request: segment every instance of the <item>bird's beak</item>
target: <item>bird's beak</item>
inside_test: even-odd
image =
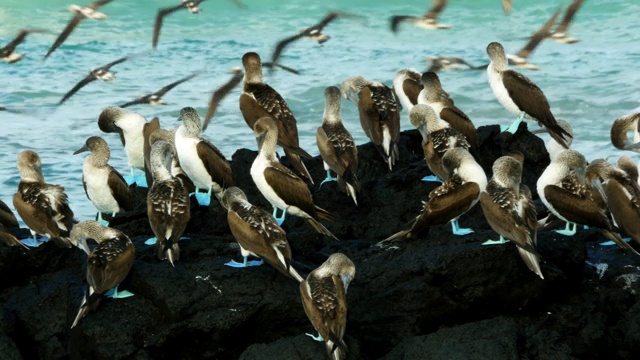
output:
[[[543,127],[544,128],[542,128],[535,130],[531,131],[532,134],[536,134],[547,133],[549,132],[548,129]]]
[[[259,151],[262,147],[265,139],[265,135],[263,134],[261,135],[256,137],[257,145],[258,145],[258,149]]]
[[[89,149],[87,145],[85,144],[84,146],[74,152],[73,155],[74,155],[87,151],[89,151]]]

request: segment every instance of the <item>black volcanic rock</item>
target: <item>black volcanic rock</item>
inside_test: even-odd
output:
[[[293,252],[293,265],[304,277],[334,252],[344,252],[356,265],[356,274],[347,295],[349,309],[346,340],[350,348],[349,359],[474,358],[485,359],[636,359],[640,354],[640,257],[616,248],[599,246],[604,239],[596,230],[585,230],[570,238],[547,231],[538,234],[538,249],[542,257],[541,266],[545,279],[541,280],[525,266],[512,242],[501,246],[481,246],[481,242],[497,236],[486,223],[479,205],[460,218],[461,225],[476,230],[469,236],[452,236],[449,225],[434,226],[425,238],[402,241],[383,249],[375,244],[401,229],[420,212],[421,202],[437,184],[419,180],[430,173],[423,158],[420,135],[414,130],[401,133],[400,161],[391,172],[371,143],[359,146],[360,167],[358,173],[362,183],[357,205],[333,183],[310,186],[315,202],[332,213],[337,220],[324,223],[341,241],[317,235],[303,220],[289,215],[283,224]],[[151,234],[144,205],[145,189],[135,189],[140,205],[133,211],[112,220],[112,225],[129,234],[136,246],[136,259],[130,273],[121,286],[137,295],[124,299],[104,299],[97,310],[70,329],[82,297],[86,256],[79,249],[60,249],[50,242],[31,250],[0,245],[0,359],[325,359],[325,347],[303,334],[315,332],[302,309],[297,282],[283,276],[268,265],[239,269],[224,266],[229,259],[241,260],[239,248],[229,231],[225,212],[215,198],[208,209],[192,201],[192,218],[180,244],[181,256],[175,267],[157,260],[152,248],[143,244]],[[524,180],[534,192],[536,180],[549,161],[543,142],[527,131],[524,123],[514,135],[500,133],[497,126],[479,127],[479,161],[489,176],[494,159],[516,149],[526,155]],[[231,164],[236,181],[251,202],[271,212],[271,207],[257,190],[248,172],[257,152],[241,149],[233,155]],[[317,183],[325,177],[320,157],[304,161]],[[17,235],[24,237],[29,233],[24,229]]]

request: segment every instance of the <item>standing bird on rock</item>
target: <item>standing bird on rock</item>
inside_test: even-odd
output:
[[[16,210],[33,235],[33,239],[21,240],[25,245],[33,247],[38,246],[43,242],[37,239],[36,235],[41,234],[52,240],[60,247],[71,247],[69,240],[69,233],[74,223],[73,213],[68,204],[68,198],[62,186],[47,184],[42,173],[41,159],[37,153],[26,149],[17,156],[17,167],[21,177],[17,191],[13,197],[13,203]]]
[[[312,271],[305,280],[300,283],[300,292],[303,306],[307,316],[318,333],[318,337],[306,333],[316,341],[325,341],[328,357],[333,360],[341,360],[345,358],[348,350],[347,346],[343,339],[345,334],[347,318],[347,307],[346,294],[350,283],[355,276],[356,269],[354,263],[345,255],[341,253],[334,253],[319,267]]]
[[[26,54],[20,54],[16,52],[17,46],[24,42],[27,36],[32,33],[44,33],[49,31],[37,29],[21,29],[15,39],[10,42],[3,47],[0,48],[0,60],[7,62],[8,64],[12,64],[17,62],[21,60]]]
[[[278,162],[275,153],[275,148],[278,137],[278,128],[274,120],[269,117],[264,117],[255,122],[254,130],[259,150],[258,154],[251,167],[250,171],[252,178],[258,189],[274,208],[273,215],[279,225],[283,222],[287,212],[303,218],[318,233],[337,239],[318,219],[332,220],[333,218],[329,212],[315,205],[311,194],[305,182],[288,169]],[[283,211],[281,218],[276,216],[278,208]]]
[[[571,135],[559,125],[551,112],[549,104],[543,92],[533,82],[523,75],[515,71],[509,69],[504,49],[500,43],[491,42],[486,49],[491,61],[487,69],[489,83],[494,94],[500,103],[510,112],[519,116],[505,131],[512,133],[516,132],[521,121],[526,117],[537,120],[540,125],[548,129],[551,136],[566,148],[568,148],[567,142]]]
[[[133,197],[127,184],[121,174],[108,164],[110,157],[110,151],[107,142],[103,139],[96,136],[88,138],[84,146],[74,152],[74,155],[87,151],[92,153],[84,159],[82,180],[84,189],[88,198],[98,210],[98,222],[107,227],[108,222],[102,219],[102,213],[111,213],[114,218],[116,213],[130,211],[134,208]]]
[[[254,125],[260,118],[268,116],[274,120],[277,126],[278,132],[277,144],[282,147],[291,165],[305,178],[313,184],[313,180],[300,157],[311,159],[314,158],[299,146],[297,122],[293,114],[285,101],[276,90],[263,82],[262,67],[259,55],[253,52],[249,52],[243,55],[242,60],[245,71],[243,92],[240,97],[239,102],[240,109],[246,122],[250,128],[254,130]]]
[[[173,145],[164,141],[158,141],[153,144],[150,157],[151,169],[154,181],[147,195],[147,212],[150,225],[156,237],[155,247],[157,255],[160,260],[168,259],[173,267],[175,261],[179,261],[180,253],[178,242],[187,225],[190,218],[190,204],[189,195],[183,183],[179,178],[173,177],[170,171],[172,164],[172,158],[176,156]],[[149,240],[146,244],[151,244],[154,242]]]
[[[615,147],[622,150],[628,150],[636,152],[640,152],[640,112],[625,115],[618,118],[614,121],[611,127],[610,134],[611,141],[614,146]],[[628,137],[628,131],[633,131],[633,142],[630,141]]]
[[[502,244],[509,240],[513,240],[516,244],[520,255],[528,268],[543,279],[539,263],[539,255],[536,250],[537,234],[537,214],[535,205],[532,200],[530,188],[521,183],[523,165],[522,161],[511,156],[502,156],[495,161],[492,168],[493,174],[485,190],[480,197],[480,202],[484,215],[492,229],[500,235],[500,240],[496,241],[488,240],[482,245]]]
[[[273,216],[262,209],[249,203],[244,192],[236,187],[230,187],[223,193],[222,204],[228,211],[227,219],[232,233],[240,246],[241,253],[244,259],[243,263],[239,263],[232,260],[224,265],[232,267],[260,266],[264,261],[247,262],[248,256],[252,255],[265,260],[278,271],[295,280],[300,282],[304,280],[291,265],[291,251],[286,236],[286,232],[278,225]]]
[[[407,21],[412,22],[414,26],[429,29],[448,29],[452,27],[450,25],[438,23],[437,19],[440,13],[447,5],[447,0],[434,0],[433,5],[424,16],[416,16],[396,15],[391,17],[391,29],[394,33],[398,31],[398,27],[401,22]]]
[[[327,172],[327,177],[321,184],[321,186],[324,182],[337,180],[339,186],[342,190],[346,190],[347,195],[351,196],[357,206],[356,192],[360,190],[360,184],[356,173],[358,165],[358,153],[357,148],[352,136],[342,123],[341,110],[340,102],[342,97],[340,89],[334,86],[330,86],[325,89],[325,105],[322,126],[318,128],[316,138],[321,157],[323,158],[324,167]],[[331,178],[330,171],[336,172],[337,178]]]
[[[340,87],[344,97],[352,101],[358,108],[361,125],[365,133],[371,140],[374,144],[391,170],[393,166],[399,158],[398,144],[400,136],[400,108],[393,90],[382,83],[369,81],[361,76],[354,76],[344,81]]]
[[[8,229],[11,228],[19,228],[19,224],[16,217],[8,206],[4,202],[0,200],[0,241],[10,246],[19,245],[28,250],[28,247],[17,239]]]
[[[129,238],[119,230],[103,226],[95,221],[84,221],[75,225],[71,232],[71,242],[88,251],[86,240],[91,238],[99,244],[88,254],[87,262],[86,279],[88,285],[84,295],[77,315],[71,327],[75,327],[81,319],[85,317],[92,311],[96,310],[104,294],[115,287],[112,298],[124,298],[134,295],[127,291],[118,292],[117,287],[127,276],[133,264],[135,256],[135,247]]]

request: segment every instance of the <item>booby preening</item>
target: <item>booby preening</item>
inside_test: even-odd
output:
[[[285,101],[279,93],[263,81],[262,67],[259,55],[253,52],[243,54],[242,61],[245,70],[243,92],[240,97],[239,102],[240,109],[247,124],[252,130],[257,120],[266,116],[271,117],[276,123],[278,130],[277,144],[283,147],[286,156],[290,163],[302,176],[313,184],[313,180],[301,159],[301,156],[309,159],[313,158],[299,146],[297,122],[293,114]]]
[[[412,107],[418,103],[418,97],[423,88],[421,81],[421,74],[413,69],[401,69],[395,74],[393,81],[393,89],[402,107],[409,113]]]
[[[145,104],[154,105],[165,104],[162,98],[165,94],[177,86],[193,78],[199,74],[197,72],[192,74],[173,82],[150,94],[139,97],[136,99],[120,105],[121,108],[123,108],[138,104]]]
[[[345,334],[347,318],[347,305],[346,294],[350,283],[355,276],[356,269],[354,263],[345,255],[341,253],[334,253],[319,267],[312,271],[305,280],[300,283],[300,291],[303,307],[307,316],[318,333],[317,337],[307,333],[316,341],[325,341],[328,357],[333,360],[341,360],[345,358],[347,350],[347,346],[343,339]]]
[[[344,81],[340,87],[344,97],[352,101],[358,108],[361,125],[365,133],[371,140],[374,144],[391,170],[393,166],[399,158],[398,144],[400,135],[400,108],[393,90],[382,83],[369,81],[361,76],[354,76]]]
[[[111,297],[118,298],[128,297],[134,295],[127,291],[118,292],[117,287],[127,276],[133,264],[135,256],[135,247],[129,238],[119,230],[103,226],[95,221],[83,221],[74,226],[70,234],[71,242],[88,251],[86,239],[92,239],[98,243],[88,255],[87,262],[86,278],[88,286],[85,292],[77,315],[71,327],[75,327],[81,319],[97,308],[104,294],[112,288],[116,288],[115,292]]]
[[[611,141],[614,146],[619,149],[640,152],[640,112],[635,113],[631,113],[620,117],[615,120],[614,121],[611,127],[610,134]],[[633,142],[629,141],[627,132],[631,130],[633,133]]]
[[[437,19],[440,13],[447,5],[447,0],[433,0],[433,6],[422,16],[416,16],[396,15],[391,17],[391,29],[394,33],[398,31],[398,27],[401,22],[407,21],[412,22],[414,26],[429,29],[448,29],[452,26],[445,24],[439,23]]]
[[[151,170],[154,181],[147,195],[147,212],[151,228],[156,238],[155,246],[157,255],[160,260],[168,259],[173,267],[175,262],[179,260],[180,252],[178,242],[190,219],[190,202],[189,195],[182,181],[171,174],[172,158],[176,156],[174,147],[171,143],[163,141],[157,141],[152,146],[150,157]]]
[[[505,239],[512,240],[516,243],[520,255],[528,268],[543,279],[539,263],[539,255],[536,250],[537,234],[537,215],[536,208],[532,200],[530,188],[521,183],[523,166],[522,162],[511,156],[502,156],[495,161],[492,168],[493,175],[484,191],[480,197],[480,202],[484,215],[492,229],[500,235],[500,241],[487,241],[482,245],[499,244],[505,243]]]
[[[479,200],[481,194],[487,186],[487,178],[482,168],[468,151],[463,148],[457,147],[447,151],[442,160],[444,168],[449,171],[449,177],[442,185],[430,192],[428,201],[422,201],[423,209],[413,222],[410,229],[401,231],[380,242],[381,243],[420,236],[423,231],[432,226],[451,222],[453,234],[464,235],[471,233],[472,229],[462,229],[458,227],[457,218],[472,208]]]
[[[110,213],[115,217],[116,213],[131,211],[134,206],[133,196],[126,182],[120,173],[108,164],[110,157],[110,151],[107,143],[104,139],[94,136],[87,139],[84,146],[74,152],[74,155],[88,150],[92,153],[84,159],[82,181],[86,195],[98,210],[98,222],[106,226],[109,222],[102,220],[102,213]]]
[[[567,148],[566,148],[553,137],[548,140],[545,144],[546,149],[549,154],[551,160],[553,160],[558,154],[571,146],[573,137],[573,130],[571,125],[566,121],[561,119],[557,119],[557,123],[569,136],[566,141]],[[547,128],[542,128],[537,130],[531,131],[533,134],[537,134],[545,132],[547,133],[549,132]]]
[[[280,163],[276,157],[275,150],[278,138],[278,127],[273,119],[269,117],[264,117],[255,122],[254,131],[258,144],[259,152],[251,167],[250,171],[252,178],[258,189],[274,208],[274,216],[280,225],[283,221],[287,213],[304,218],[312,228],[319,233],[330,237],[337,238],[317,219],[333,220],[329,212],[315,205],[310,191],[305,182]],[[279,208],[283,211],[282,216],[277,218],[276,214]]]
[[[157,128],[147,135],[146,132],[147,128],[145,128],[145,162],[148,173],[147,177],[148,179],[148,183],[153,184],[153,177],[151,173],[150,160],[151,148],[155,142],[162,140],[167,142],[173,145],[175,150],[175,135],[177,128],[167,130],[159,128],[159,123]],[[181,179],[189,194],[194,193],[195,191],[195,186],[186,174],[180,165],[179,160],[177,156],[172,156],[172,165],[170,171],[172,176]]]
[[[582,4],[583,0],[573,0],[571,4],[566,8],[564,16],[561,22],[555,29],[551,34],[551,39],[557,42],[561,43],[572,44],[581,40],[575,38],[567,36],[567,30],[576,13],[580,8]]]
[[[46,184],[42,172],[40,156],[35,151],[25,150],[20,153],[17,158],[17,167],[21,177],[17,191],[13,197],[13,203],[16,210],[33,235],[33,239],[22,240],[27,246],[38,247],[42,242],[37,239],[36,234],[43,235],[52,240],[60,247],[70,247],[69,234],[74,222],[73,213],[68,204],[68,198],[62,186]]]
[[[230,187],[223,193],[222,204],[228,210],[227,221],[234,237],[240,246],[241,253],[244,259],[243,263],[239,263],[232,260],[224,265],[234,267],[242,267],[259,265],[263,262],[247,262],[248,256],[252,255],[261,258],[283,274],[300,282],[304,280],[291,265],[291,251],[286,237],[286,233],[277,223],[273,216],[262,209],[249,203],[244,192],[236,187]]]
[[[622,170],[630,177],[632,181],[637,183],[639,179],[639,169],[637,164],[630,157],[626,156],[622,156],[618,158],[617,167]]]
[[[16,217],[8,206],[4,202],[0,200],[0,241],[10,246],[19,245],[28,250],[28,247],[17,239],[8,229],[11,228],[19,228],[19,224]]]
[[[65,94],[59,102],[58,105],[61,105],[78,91],[85,86],[95,80],[110,81],[115,78],[115,72],[110,72],[109,69],[114,66],[121,63],[125,62],[129,57],[123,57],[119,59],[97,68],[91,70],[87,76],[80,81],[70,90]]]
[[[184,123],[179,126],[175,134],[175,149],[182,169],[195,185],[195,196],[201,206],[209,206],[212,193],[220,200],[225,189],[235,185],[230,165],[222,153],[210,142],[199,135],[202,133],[200,117],[194,108],[186,107],[180,110],[180,119]],[[206,193],[199,193],[200,189],[206,190]]]
[[[537,120],[542,126],[548,129],[551,136],[566,148],[568,148],[567,141],[571,136],[561,127],[557,123],[545,95],[533,82],[523,75],[508,68],[507,59],[501,43],[493,42],[487,46],[487,53],[491,60],[487,70],[490,87],[498,100],[508,111],[520,117],[505,130],[515,134],[520,122],[526,117]]]
[[[18,33],[15,39],[10,42],[0,49],[0,60],[4,61],[10,64],[16,63],[22,59],[26,54],[20,54],[16,52],[17,46],[21,44],[26,38],[29,34],[34,33],[44,33],[49,31],[37,29],[21,29]]]
[[[341,101],[342,95],[340,89],[334,86],[330,86],[325,89],[325,103],[322,126],[317,129],[316,139],[327,175],[327,177],[322,183],[332,180],[337,180],[339,187],[347,192],[347,195],[351,196],[357,206],[356,192],[361,190],[357,175],[358,161],[358,153],[357,148],[352,136],[342,123],[341,108]],[[331,178],[330,171],[336,172],[337,178]]]

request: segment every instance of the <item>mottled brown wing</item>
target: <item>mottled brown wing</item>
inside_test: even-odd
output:
[[[265,169],[264,174],[267,182],[284,202],[289,205],[296,206],[314,218],[316,218],[316,209],[310,192],[305,182],[297,176],[290,170],[278,163],[272,163],[272,166]]]
[[[445,107],[440,113],[440,118],[450,124],[450,126],[458,131],[463,134],[471,147],[476,148],[478,144],[477,135],[475,127],[473,123],[465,113],[454,105],[449,107]]]
[[[544,189],[544,193],[545,197],[558,213],[570,222],[611,230],[611,226],[606,217],[603,210],[598,207],[591,197],[585,186],[579,183],[580,182],[571,175],[566,177],[562,181],[561,186],[553,185],[547,185]]]
[[[509,188],[502,188],[494,185],[490,182],[487,191],[483,192],[480,197],[480,202],[484,215],[492,229],[502,236],[513,241],[521,247],[535,251],[532,246],[534,228],[530,228],[529,220],[521,216],[518,210],[518,201],[513,190]]]
[[[190,200],[187,192],[181,180],[177,178],[154,183],[147,196],[147,209],[150,225],[154,233],[159,241],[165,239],[166,229],[171,228],[172,230],[169,241],[177,242],[184,230],[190,218]]]
[[[87,259],[87,281],[90,286],[93,287],[96,293],[103,293],[116,286],[122,282],[127,275],[133,263],[135,256],[135,248],[128,238],[127,239],[124,235],[104,241],[96,246]]]
[[[297,124],[296,119],[285,101],[280,94],[268,85],[263,83],[257,84],[245,84],[245,92],[252,94],[258,105],[267,112],[267,116],[273,117],[278,127],[278,144],[295,149],[299,147]],[[241,99],[241,111],[242,109],[242,97]],[[257,121],[258,117],[253,122]],[[246,119],[247,123],[250,121]]]
[[[480,195],[480,189],[478,184],[473,182],[461,183],[457,175],[448,179],[438,188],[434,189],[430,195],[430,199],[425,205],[423,212],[416,221],[411,232],[416,234],[415,229],[422,229],[429,226],[444,224],[468,211],[478,200]]]
[[[49,203],[39,189],[36,184],[33,185],[25,183],[20,183],[18,187],[18,192],[14,193],[13,203],[18,213],[27,226],[38,234],[48,234],[53,237],[59,237],[61,230],[53,219],[55,213]]]
[[[326,340],[333,338],[342,339],[346,325],[346,317],[347,313],[346,298],[343,285],[339,277],[334,275],[325,277],[318,277],[310,275],[307,280],[303,281],[300,286],[303,306],[309,319],[318,332]]]

